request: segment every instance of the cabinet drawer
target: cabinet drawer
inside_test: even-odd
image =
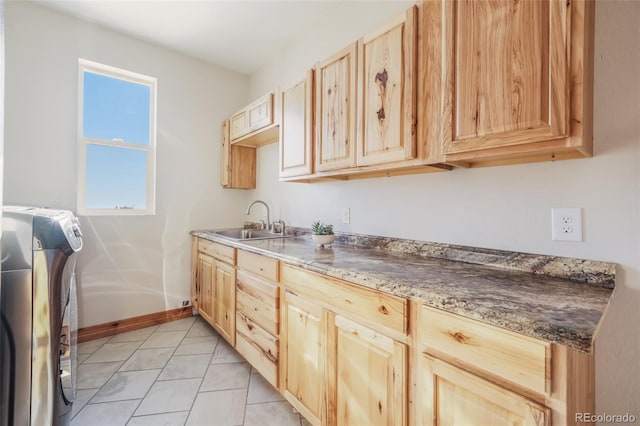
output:
[[[231,264],[235,264],[235,249],[231,247],[220,244],[203,239],[199,239],[198,250],[217,259],[227,262]]]
[[[432,352],[438,356],[462,362],[467,368],[500,378],[542,394],[550,392],[550,344],[476,321],[423,306],[421,312],[419,332],[427,352]]]
[[[238,267],[246,270],[272,281],[277,282],[278,280],[278,260],[264,256],[241,250],[238,250]]]
[[[279,310],[278,306],[279,302],[278,295],[279,290],[277,285],[266,281],[238,269],[236,283],[236,306],[237,310],[245,315],[273,334],[278,334],[278,314]]]
[[[248,362],[261,373],[266,380],[276,387],[278,386],[278,339],[265,331],[244,315],[236,313],[236,350],[247,359]]]
[[[288,265],[282,265],[282,283],[295,292],[299,291],[312,300],[322,303],[326,308],[334,312],[343,313],[349,317],[364,319],[370,327],[382,326],[386,328],[403,334],[407,333],[407,301],[403,299],[373,290],[366,289],[360,286],[330,278]]]

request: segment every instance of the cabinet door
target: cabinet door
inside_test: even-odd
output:
[[[474,425],[511,426],[515,425],[538,426],[549,426],[551,417],[549,409],[526,398],[442,361],[423,354],[419,373],[417,376],[421,382],[418,397],[420,402],[417,423],[423,425]]]
[[[233,346],[235,343],[235,269],[231,266],[216,260],[215,271],[215,277],[214,298],[215,302],[214,311],[214,321],[216,328],[223,337]]]
[[[455,153],[544,141],[560,138],[568,135],[569,100],[567,50],[570,8],[564,0],[516,1],[507,0],[487,1],[465,0],[449,1],[442,0],[444,22],[442,26],[443,68],[445,75],[445,96],[448,100],[443,106],[442,112],[450,123],[443,135],[445,153]]]
[[[256,149],[250,147],[231,145],[230,138],[230,123],[233,119],[223,121],[222,132],[221,161],[221,184],[224,188],[247,189],[255,189],[256,185]]]
[[[358,78],[358,125],[362,127],[358,133],[357,166],[386,163],[414,158],[416,154],[415,126],[416,30],[416,7],[413,6],[397,19],[378,30],[363,37],[358,45],[358,66],[361,73]]]
[[[199,253],[198,258],[198,281],[200,292],[198,307],[200,314],[209,324],[214,325],[214,321],[213,316],[215,307],[214,306],[214,288],[216,277],[216,260],[209,256]]]
[[[258,130],[273,123],[273,93],[269,93],[250,104],[247,109],[248,133]]]
[[[335,316],[334,345],[330,345],[329,362],[327,366],[329,401],[328,423],[344,426],[353,425],[382,426],[401,426],[407,424],[406,405],[407,349],[405,345],[359,324],[340,316]]]
[[[324,372],[326,323],[325,314],[319,306],[292,293],[286,291],[282,300],[282,305],[281,364],[282,390],[286,399],[312,423],[317,426],[321,424],[321,415],[324,386],[323,376]]]
[[[288,86],[283,87],[280,92],[280,108],[281,114],[279,151],[280,157],[280,178],[309,175],[313,172],[313,157],[312,153],[313,143],[313,71],[309,71],[304,79]]]
[[[245,135],[249,132],[248,127],[247,113],[245,109],[235,114],[230,118],[230,140],[234,140],[239,138]]]
[[[316,171],[323,171],[353,167],[356,165],[356,81],[357,59],[357,43],[353,43],[332,57],[316,65],[315,69],[316,87],[316,141],[315,164]]]

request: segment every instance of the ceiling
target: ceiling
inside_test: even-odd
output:
[[[160,45],[245,74],[252,74],[276,54],[294,41],[296,37],[312,26],[337,5],[338,1],[306,0],[283,1],[279,0],[164,0],[38,0],[38,4],[106,27],[152,43]]]

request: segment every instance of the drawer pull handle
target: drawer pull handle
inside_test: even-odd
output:
[[[448,332],[449,336],[451,337],[459,343],[464,344],[465,344],[469,343],[470,339],[470,338],[464,335],[463,333],[459,332],[454,332],[456,333]]]
[[[385,315],[387,315],[389,314],[389,310],[388,309],[385,305],[381,305],[378,310],[379,310],[379,312]]]

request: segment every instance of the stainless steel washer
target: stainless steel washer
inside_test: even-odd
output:
[[[76,217],[69,211],[27,207],[4,206],[2,221],[2,284],[0,300],[0,426],[56,426],[69,424],[75,393],[77,318],[75,283],[76,254],[82,247],[81,233]]]

